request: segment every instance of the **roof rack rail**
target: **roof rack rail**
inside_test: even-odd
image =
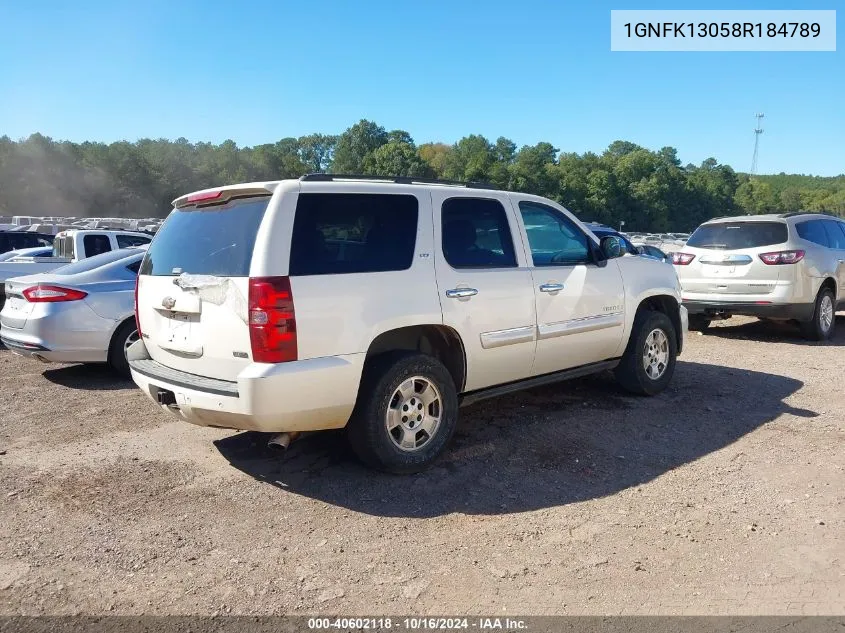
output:
[[[824,215],[832,217],[837,217],[836,215],[830,212],[826,211],[794,211],[781,214],[779,217],[783,218],[787,218],[804,215]]]
[[[355,175],[348,174],[309,173],[300,177],[298,180],[308,182],[331,182],[337,180],[359,180],[368,181],[389,182],[397,184],[426,184],[497,190],[499,188],[492,184],[481,182],[467,182],[408,176]]]

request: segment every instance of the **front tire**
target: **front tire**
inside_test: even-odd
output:
[[[139,338],[134,320],[130,320],[123,323],[114,334],[109,350],[108,357],[108,363],[112,370],[122,377],[127,379],[131,377],[129,365],[126,355],[126,349]]]
[[[816,298],[813,316],[811,321],[801,323],[801,329],[804,336],[810,340],[823,341],[832,338],[835,331],[836,322],[834,293],[828,288],[822,288]]]
[[[347,428],[348,438],[353,450],[364,463],[377,469],[396,474],[410,474],[427,468],[443,453],[457,426],[458,402],[454,381],[445,366],[433,357],[416,353],[398,353],[385,355],[370,361],[365,369],[356,406]]]
[[[675,369],[677,354],[677,341],[675,328],[667,315],[660,312],[645,310],[636,315],[629,342],[621,361],[615,371],[615,376],[622,387],[635,394],[652,396],[661,392],[668,386]]]

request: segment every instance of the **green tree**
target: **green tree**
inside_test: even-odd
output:
[[[364,172],[368,174],[392,176],[411,176],[424,177],[431,176],[431,169],[420,157],[413,145],[402,141],[390,141],[369,154],[365,161]]]
[[[372,122],[362,119],[338,137],[331,169],[332,173],[345,174],[358,174],[364,171],[366,157],[388,141],[388,135],[384,128]]]
[[[452,180],[470,182],[489,182],[495,158],[495,154],[491,145],[487,139],[479,135],[470,135],[459,140],[446,157],[444,173],[445,178]]]
[[[338,136],[326,135],[317,133],[301,137],[297,141],[298,147],[299,160],[306,166],[309,171],[318,173],[327,171],[331,168],[333,157],[338,140]]]

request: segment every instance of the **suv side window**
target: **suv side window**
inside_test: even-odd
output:
[[[86,257],[100,254],[111,251],[111,246],[109,238],[104,235],[95,235],[84,235],[83,242]]]
[[[829,246],[834,249],[845,250],[845,234],[841,229],[842,223],[832,220],[823,220],[822,222],[827,232],[828,242]]]
[[[146,244],[150,242],[150,238],[146,238],[141,236],[125,235],[117,235],[116,237],[118,248],[124,248],[142,245]]]
[[[555,209],[537,203],[522,201],[519,205],[533,260],[534,266],[557,266],[583,264],[592,262],[588,236],[581,231],[577,225]]]
[[[418,199],[411,195],[379,194],[306,193],[299,195],[293,227],[289,274],[296,276],[395,271],[411,268],[415,248],[418,219]]]
[[[824,226],[820,220],[811,220],[803,222],[797,223],[796,228],[799,237],[806,240],[825,247],[829,246],[828,239]]]
[[[454,269],[483,268],[504,268],[517,266],[511,230],[505,209],[501,203],[494,199],[482,198],[456,197],[448,199],[443,202],[441,214],[442,228],[442,250],[447,263]]]

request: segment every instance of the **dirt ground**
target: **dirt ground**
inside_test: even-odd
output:
[[[263,436],[194,427],[164,415],[137,390],[97,367],[41,365],[0,350],[0,490],[0,614],[385,614],[845,614],[845,393],[845,317],[839,316],[837,339],[827,344],[807,344],[790,327],[738,319],[714,326],[707,335],[691,335],[669,391],[651,400],[627,396],[605,375],[528,391],[467,408],[451,450],[436,467],[419,476],[397,477],[373,473],[355,462],[338,433],[312,435],[295,443],[284,462],[266,449]]]

